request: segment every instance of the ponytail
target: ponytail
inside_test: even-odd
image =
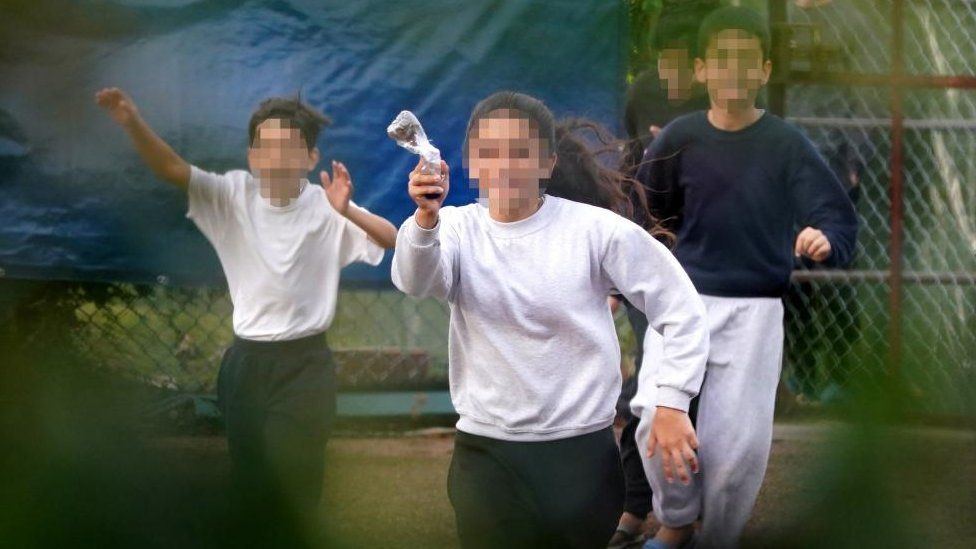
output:
[[[599,124],[583,119],[574,118],[560,121],[555,128],[557,160],[546,190],[547,194],[608,209],[636,222],[656,238],[669,244],[674,241],[674,235],[660,224],[650,210],[645,188],[635,178],[615,169],[607,168],[600,160],[601,156],[608,155],[612,158],[620,155],[620,141],[614,138]],[[588,146],[584,137],[587,133],[591,139],[599,143],[594,149]]]

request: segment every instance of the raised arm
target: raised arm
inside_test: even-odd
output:
[[[354,189],[351,176],[343,163],[332,160],[334,177],[330,177],[327,171],[320,171],[320,179],[328,200],[335,210],[364,231],[371,241],[386,249],[390,249],[395,246],[397,235],[397,228],[386,219],[356,207],[349,207]]]
[[[399,231],[392,264],[392,279],[396,287],[408,295],[419,297],[434,297],[446,300],[450,299],[456,283],[456,265],[457,243],[446,230],[442,231],[440,209],[449,188],[448,165],[442,161],[441,176],[420,174],[420,163],[410,175],[408,193],[418,206],[416,213],[405,221]]]
[[[141,117],[134,102],[125,92],[118,88],[105,88],[95,94],[96,103],[108,112],[114,121],[126,131],[138,154],[156,176],[186,191],[189,183],[191,170],[190,165],[185,161],[163,140],[157,135]]]

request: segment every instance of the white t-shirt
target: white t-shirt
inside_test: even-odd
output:
[[[620,348],[606,297],[617,290],[647,315],[651,329],[663,334],[663,351],[656,358],[656,404],[684,410],[701,385],[708,351],[708,336],[704,306],[690,280],[672,254],[635,223],[607,210],[547,195],[540,209],[527,219],[511,223],[496,222],[480,204],[441,208],[437,227],[424,231],[411,216],[400,228],[392,265],[393,284],[409,295],[445,299],[450,305],[449,372],[452,401],[460,416],[458,430],[502,440],[532,441],[561,439],[602,429],[612,424],[620,388]]]
[[[383,258],[384,249],[370,240],[365,232],[333,209],[321,187],[305,183],[302,193],[287,206],[277,207],[261,196],[258,182],[248,171],[236,170],[222,175],[204,171],[193,166],[189,183],[187,215],[214,246],[226,276],[233,305],[233,326],[235,334],[242,338],[261,341],[291,340],[326,331],[334,317],[341,269],[356,260],[377,266]]]

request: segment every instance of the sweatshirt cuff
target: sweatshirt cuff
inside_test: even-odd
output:
[[[838,239],[836,233],[831,229],[825,228],[818,229],[822,232],[830,245],[831,251],[829,255],[821,262],[812,262],[820,266],[830,268],[844,267],[838,259],[840,259],[836,245]]]
[[[420,226],[416,220],[415,216],[411,216],[405,223],[405,228],[409,240],[412,245],[420,247],[427,247],[436,244],[439,240],[440,218],[432,229],[425,229]]]
[[[684,392],[673,387],[665,386],[658,386],[656,406],[662,406],[688,412],[691,396]]]

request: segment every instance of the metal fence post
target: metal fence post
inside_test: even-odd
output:
[[[889,310],[887,372],[891,379],[896,379],[899,375],[902,357],[901,341],[903,288],[902,279],[903,265],[904,209],[903,193],[904,187],[904,151],[903,96],[900,79],[904,76],[904,54],[903,47],[904,27],[903,0],[894,0],[892,6],[892,52],[891,107],[890,200],[890,229],[889,252],[890,257],[889,292]]]

